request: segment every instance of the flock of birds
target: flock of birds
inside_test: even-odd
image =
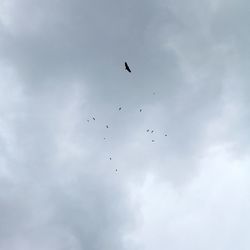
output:
[[[131,70],[126,61],[125,63],[125,70],[129,72],[130,74],[131,72]],[[152,134],[154,133],[154,130],[147,129],[146,132]],[[92,120],[94,121],[97,119],[94,117],[92,117]],[[118,110],[121,111],[122,109],[122,107],[119,107]],[[150,141],[153,143],[156,141],[153,139]],[[144,110],[140,109],[139,108],[139,112],[141,112]],[[109,127],[109,125],[106,125],[107,130]],[[90,122],[90,119],[87,119],[87,122]],[[109,157],[109,160],[112,160],[112,157]],[[167,135],[168,134],[164,134],[165,138]],[[115,169],[116,173],[118,170],[119,169]],[[106,140],[106,137],[105,137],[102,139]],[[155,92],[153,92],[153,95],[155,95]]]

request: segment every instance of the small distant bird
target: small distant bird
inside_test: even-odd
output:
[[[119,111],[123,108],[119,107]]]
[[[105,136],[104,139],[105,140],[106,140]]]
[[[167,136],[167,134],[164,135]]]
[[[153,133],[155,131],[153,130],[150,132]]]
[[[125,70],[126,70],[131,73],[131,71],[126,61],[125,64]]]
[[[140,112],[142,112],[142,109],[140,109]]]
[[[93,120],[95,120],[95,117],[93,117]]]
[[[112,160],[111,156],[109,159]]]
[[[152,142],[155,142],[155,140],[152,140]]]
[[[116,173],[118,171],[116,168]]]
[[[109,128],[108,124],[107,126],[106,124],[106,128]]]
[[[149,129],[145,130],[148,132],[149,132]]]

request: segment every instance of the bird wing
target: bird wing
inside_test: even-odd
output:
[[[128,72],[132,72],[131,71],[126,61],[125,63],[125,67]]]

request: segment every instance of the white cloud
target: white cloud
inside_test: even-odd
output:
[[[249,193],[249,159],[236,159],[232,158],[224,145],[210,150],[200,161],[199,170],[189,183],[181,187],[172,186],[169,182],[165,182],[160,179],[149,174],[143,186],[139,187],[133,187],[133,191],[142,214],[142,220],[138,223],[138,227],[130,237],[143,249],[184,249],[247,249],[250,243],[247,234],[247,228],[250,220],[249,213],[250,200],[248,199]]]

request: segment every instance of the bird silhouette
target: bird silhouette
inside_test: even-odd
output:
[[[93,117],[94,122],[95,121],[95,117]]]
[[[167,136],[167,134],[164,135]]]
[[[111,156],[109,159],[112,160]]]
[[[155,140],[152,140],[152,142],[155,142]]]
[[[142,109],[140,109],[140,112],[142,112]]]
[[[119,111],[123,108],[119,107]]]
[[[153,133],[155,131],[153,130],[150,132]]]
[[[125,70],[126,70],[131,73],[131,71],[126,61],[125,64]]]
[[[108,124],[107,126],[106,124],[106,128],[109,128]]]
[[[149,129],[145,130],[148,132],[149,132]]]

